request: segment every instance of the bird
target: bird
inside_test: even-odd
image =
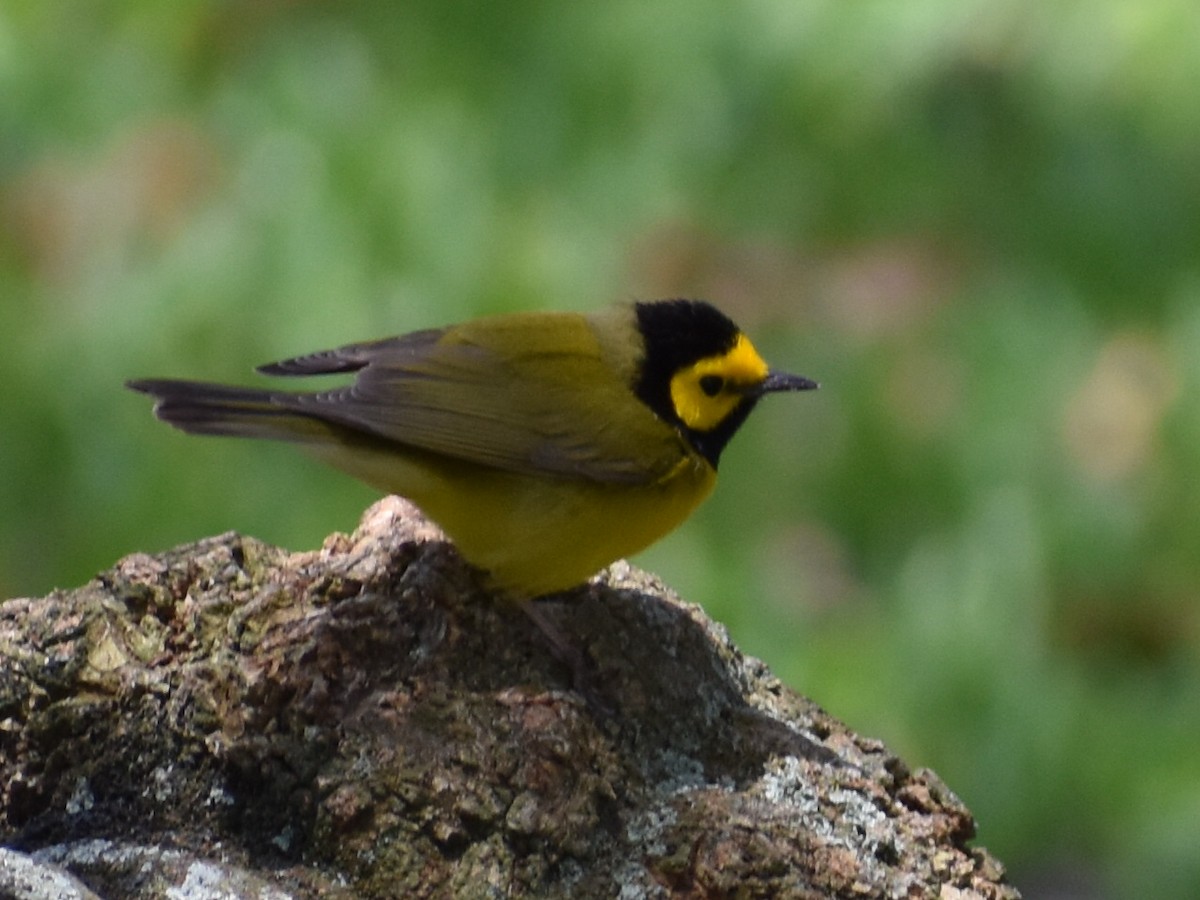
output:
[[[722,451],[761,399],[768,394],[816,389],[816,381],[769,368],[740,327],[708,301],[679,298],[621,304],[593,313],[541,311],[492,315],[445,327],[353,344],[260,366],[259,373],[288,378],[350,374],[351,384],[303,393],[161,378],[130,380],[126,386],[155,398],[154,415],[185,433],[282,440],[382,491],[406,496],[443,529],[469,563],[483,571],[494,588],[525,600],[563,592],[581,584],[612,562],[639,552],[678,527],[713,490]]]

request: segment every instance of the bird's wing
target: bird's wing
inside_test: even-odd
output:
[[[299,375],[358,372],[353,385],[325,392],[275,396],[296,410],[388,441],[473,463],[520,473],[556,475],[617,484],[646,484],[665,477],[679,462],[684,440],[637,399],[629,382],[632,373],[621,371],[584,316],[553,314],[520,314],[350,346],[262,367],[267,374]]]

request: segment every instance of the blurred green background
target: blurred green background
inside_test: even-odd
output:
[[[725,455],[719,491],[693,522],[640,560],[728,625],[741,646],[859,730],[883,738],[912,764],[933,766],[978,814],[981,841],[999,854],[1029,898],[1200,897],[1200,7],[1189,0],[1039,4],[985,0],[532,3],[103,2],[66,4],[11,0],[0,8],[0,597],[78,585],[119,557],[233,529],[300,550],[353,525],[373,493],[283,447],[187,438],[152,420],[147,399],[121,389],[128,376],[169,375],[255,382],[251,365],[306,351],[507,309],[590,309],[629,298],[698,295],[725,307],[776,365],[820,379],[822,392],[767,402]]]

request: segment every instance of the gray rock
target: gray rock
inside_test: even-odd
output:
[[[586,684],[560,663],[543,636],[516,608],[490,595],[433,526],[402,500],[389,498],[372,507],[353,536],[333,535],[319,551],[293,554],[232,533],[157,555],[133,554],[81,589],[0,604],[0,841],[24,852],[48,872],[71,872],[100,897],[671,897],[1016,898],[997,861],[969,843],[975,831],[971,813],[930,771],[912,771],[877,741],[857,735],[737,651],[722,628],[644,573],[619,562],[587,586],[540,607],[590,662]],[[96,896],[66,879],[65,896]]]

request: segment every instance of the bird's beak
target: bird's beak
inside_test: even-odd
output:
[[[816,390],[819,386],[818,382],[805,377],[776,371],[770,371],[765,379],[761,382],[750,392],[751,396],[761,396],[768,393],[793,391]]]

